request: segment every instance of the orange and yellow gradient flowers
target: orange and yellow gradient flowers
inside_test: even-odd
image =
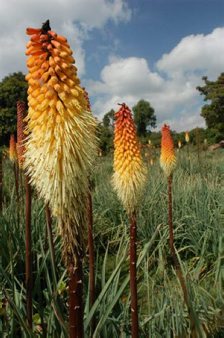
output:
[[[112,180],[114,188],[127,211],[131,212],[135,210],[143,187],[146,179],[146,170],[143,163],[140,152],[140,148],[136,134],[136,130],[130,110],[127,105],[123,103],[119,111],[115,115],[114,144],[114,169],[113,180]]]
[[[27,34],[31,36],[26,53],[29,57],[27,61],[29,72],[26,78],[28,82],[28,102],[27,131],[29,135],[27,139],[24,165],[30,178],[30,182],[35,186],[39,194],[51,208],[53,215],[57,217],[64,245],[65,257],[74,256],[83,238],[86,219],[86,212],[85,207],[88,188],[88,176],[96,150],[95,128],[96,124],[95,120],[88,108],[86,99],[78,78],[72,51],[65,37],[58,35],[50,29],[48,20],[41,29],[27,28]]]
[[[174,145],[172,137],[170,132],[170,128],[168,125],[164,124],[162,128],[162,132],[161,149],[160,164],[164,172],[167,177],[171,175],[176,165],[176,158],[174,150]]]

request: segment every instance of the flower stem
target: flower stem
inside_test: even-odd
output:
[[[50,253],[52,261],[52,263],[55,269],[56,265],[55,252],[53,239],[52,224],[52,220],[51,213],[48,203],[45,208],[46,217],[47,229],[47,233],[48,241],[50,249]]]
[[[32,248],[31,227],[31,188],[29,182],[29,178],[26,174],[25,179],[26,201],[26,226],[25,231],[26,241],[26,263],[25,261],[26,269],[26,301],[27,319],[29,327],[32,328]]]
[[[94,251],[93,230],[93,219],[92,202],[92,198],[91,191],[89,191],[88,196],[88,243],[89,263],[89,297],[90,309],[93,305],[95,300],[95,281],[94,262]],[[91,328],[91,335],[94,331],[95,327],[95,318],[93,317],[90,324]]]
[[[80,254],[76,254],[76,264],[74,264],[73,258],[71,258],[68,270],[69,276],[69,338],[84,338],[83,317],[83,303],[82,299],[83,291],[83,281],[82,262],[82,258]]]
[[[132,338],[138,338],[138,316],[137,285],[137,275],[136,266],[137,256],[136,251],[137,231],[136,214],[134,211],[131,215],[130,220],[130,281],[131,303],[131,332]]]

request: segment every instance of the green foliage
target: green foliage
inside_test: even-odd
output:
[[[103,119],[102,123],[103,121],[103,126],[106,128],[113,128],[114,118],[115,111],[112,108],[109,112],[104,115]]]
[[[197,88],[202,96],[204,94],[204,101],[210,101],[210,103],[203,106],[201,114],[205,119],[208,128],[211,128],[216,131],[216,142],[220,141],[223,137],[224,131],[224,112],[223,114],[224,108],[224,73],[221,74],[216,81],[209,81],[207,77],[203,77],[205,84],[204,86],[198,86]]]
[[[209,331],[208,337],[222,337],[224,305],[223,287],[224,279],[223,268],[224,246],[224,188],[222,183],[224,179],[224,151],[221,149],[216,152],[203,152],[199,164],[195,147],[191,146],[189,155],[184,149],[177,153],[177,166],[173,178],[173,198],[175,237],[175,245],[188,286],[192,304],[202,326]],[[53,225],[56,260],[55,267],[51,257],[46,230],[44,203],[36,199],[35,192],[33,196],[32,225],[34,282],[33,299],[34,308],[33,325],[35,334],[31,335],[26,323],[24,271],[25,231],[24,204],[24,194],[20,195],[20,219],[18,223],[16,207],[12,164],[6,159],[4,165],[4,211],[0,219],[1,228],[0,237],[0,337],[40,337],[65,338],[67,322],[67,289],[68,283],[66,271],[61,259],[61,250],[60,239]],[[139,207],[138,224],[138,281],[140,337],[188,337],[189,327],[188,315],[178,278],[170,263],[169,241],[167,219],[167,183],[159,166],[159,154],[157,154],[154,165],[150,168],[143,198]],[[92,309],[89,308],[88,295],[88,262],[84,261],[85,319],[85,335],[89,337],[89,323],[94,314],[96,321],[95,337],[130,337],[130,305],[128,252],[129,230],[127,217],[111,186],[112,158],[108,156],[98,160],[94,177],[95,187],[93,195],[94,217],[94,236],[96,259],[96,283],[97,297]]]
[[[113,129],[109,127],[105,127],[101,122],[99,125],[98,123],[97,133],[98,139],[99,137],[99,147],[104,154],[107,154],[113,147]]]
[[[107,154],[113,147],[113,132],[114,116],[115,112],[112,108],[108,113],[105,114],[103,118],[102,123],[98,124],[98,133],[99,143],[99,147],[103,153],[103,154]]]
[[[7,138],[8,134],[12,133],[16,131],[16,117],[17,119],[16,110],[16,104],[18,100],[26,102],[27,100],[27,83],[24,76],[21,72],[17,72],[5,77],[0,84],[0,129],[1,143],[5,143]]]
[[[137,129],[137,133],[139,137],[146,137],[150,127],[155,128],[156,126],[156,118],[154,109],[151,106],[149,102],[144,100],[140,100],[132,109],[134,113],[134,119]]]

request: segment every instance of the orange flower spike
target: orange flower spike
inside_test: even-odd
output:
[[[28,113],[26,119],[26,132],[30,135],[26,136],[24,160],[23,166],[30,178],[30,183],[34,185],[39,194],[51,208],[52,215],[56,217],[63,242],[63,254],[66,264],[69,264],[69,257],[73,256],[76,261],[77,252],[82,248],[84,244],[86,217],[86,198],[89,183],[88,178],[96,152],[95,119],[87,108],[87,103],[77,75],[77,69],[74,65],[75,61],[72,56],[72,52],[66,38],[53,32],[50,27],[48,19],[40,29],[28,29],[28,33],[31,37],[26,53],[29,57],[27,61],[28,73],[26,78],[28,82]]]
[[[146,177],[146,170],[141,157],[140,148],[137,138],[135,125],[130,110],[127,105],[123,103],[119,111],[115,114],[114,145],[114,165],[113,186],[124,206],[129,213],[135,210],[138,202],[138,198],[144,185]]]
[[[86,100],[87,108],[88,111],[91,111],[91,106],[88,93],[84,87],[83,88],[84,92],[84,96]]]
[[[174,145],[172,137],[170,132],[170,128],[168,125],[164,124],[162,128],[162,132],[161,149],[160,164],[166,176],[170,176],[172,173],[176,165],[176,158],[174,150]]]
[[[10,137],[9,152],[9,157],[12,162],[15,162],[16,158],[17,160],[16,144],[15,138],[14,134],[11,134]]]

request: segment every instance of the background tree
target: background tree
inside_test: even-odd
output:
[[[213,129],[213,134],[216,130],[216,142],[220,141],[223,137],[224,133],[224,73],[221,74],[216,81],[209,81],[206,76],[202,78],[205,83],[205,86],[198,86],[197,89],[201,95],[204,95],[204,101],[210,101],[202,107],[201,116],[205,118],[206,124],[209,129]]]
[[[115,112],[112,108],[108,113],[105,114],[102,120],[102,123],[100,123],[99,122],[98,127],[99,147],[104,154],[108,153],[112,148],[113,146],[113,130],[114,116]]]
[[[16,104],[18,100],[22,101],[27,102],[27,83],[24,74],[20,72],[18,72],[7,76],[1,81],[0,86],[0,145],[8,144],[9,137],[10,133],[15,133],[17,126],[16,122],[17,116],[16,110],[17,108]]]
[[[134,120],[137,127],[137,133],[139,137],[146,137],[149,132],[149,127],[155,128],[156,126],[156,118],[154,109],[151,106],[149,102],[144,100],[140,100],[132,109],[134,113]]]
[[[103,126],[106,128],[113,128],[114,118],[115,111],[112,108],[109,112],[104,115],[103,120]]]

